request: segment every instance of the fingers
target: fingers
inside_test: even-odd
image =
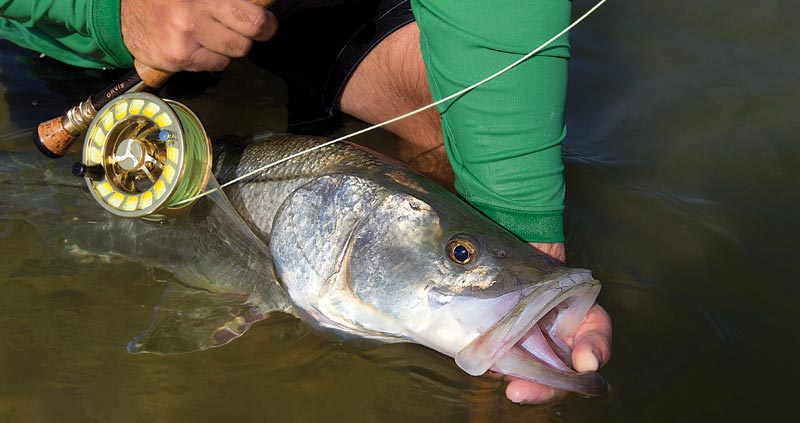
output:
[[[264,41],[270,39],[277,29],[277,20],[270,12],[246,0],[236,0],[217,5],[208,10],[208,15],[215,20],[207,24],[205,30],[197,32],[196,37],[201,47],[219,55],[234,58],[242,57],[248,53],[254,40]]]
[[[243,57],[250,49],[252,45],[252,40],[220,25],[216,25],[208,28],[209,29],[196,35],[200,47],[214,53],[231,58],[236,58]]]
[[[228,1],[221,4],[213,2],[208,9],[208,13],[222,25],[234,32],[250,40],[263,41],[270,39],[274,35],[278,25],[276,17],[266,9],[248,0],[237,0],[233,1]]]
[[[220,70],[227,66],[231,58],[243,57],[250,49],[254,40],[263,41],[272,37],[277,29],[277,18],[265,9],[246,0],[175,0],[167,3],[154,0],[122,0],[120,16],[123,40],[131,53],[137,60],[153,68],[171,72],[184,70],[195,71]]]
[[[181,69],[184,70],[193,72],[208,71],[220,71],[224,69],[229,65],[231,58],[225,55],[217,53],[205,48],[201,48],[194,50],[193,54],[186,62],[181,65]]]
[[[611,354],[612,326],[610,317],[606,311],[598,304],[594,304],[587,314],[584,320],[577,329],[572,343],[573,347],[572,358],[575,369],[580,372],[587,371],[596,371],[610,360]]]
[[[555,259],[563,263],[566,261],[566,257],[565,248],[563,243],[551,243],[529,242],[528,244],[534,248]]]
[[[187,70],[219,70],[227,65],[227,61],[223,60],[219,56],[230,58],[242,57],[248,53],[254,40],[265,41],[271,38],[277,29],[277,20],[273,14],[262,7],[247,0],[227,0],[222,2],[214,1],[206,1],[202,3],[203,7],[198,8],[196,19],[188,28],[187,41],[196,40],[200,47],[209,51],[201,53],[196,56],[198,60],[185,65]]]
[[[612,326],[610,316],[600,305],[594,304],[587,314],[583,321],[578,327],[573,338],[564,340],[573,347],[572,357],[574,369],[579,372],[592,371],[597,371],[610,360],[611,352]],[[506,396],[513,402],[524,404],[541,404],[565,397],[569,393],[561,390],[529,381],[513,378],[506,389]]]
[[[506,397],[513,402],[523,404],[540,404],[563,398],[567,395],[566,391],[561,390],[529,381],[520,379],[515,379],[510,382],[506,388]]]

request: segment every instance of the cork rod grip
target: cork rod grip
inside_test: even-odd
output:
[[[156,89],[162,87],[171,76],[174,73],[158,70],[150,67],[136,60],[134,62],[134,68],[141,79],[148,87]]]
[[[35,144],[40,151],[47,156],[53,158],[57,158],[63,156],[69,149],[72,144],[78,137],[70,133],[64,128],[63,117],[60,116],[39,124],[37,131],[38,138],[34,137]]]
[[[69,110],[66,114],[39,124],[34,142],[41,152],[50,157],[55,158],[60,157],[67,153],[74,142],[81,137],[99,108],[112,99],[120,95],[140,81],[149,87],[156,89],[162,87],[170,77],[172,73],[155,69],[135,60],[134,65],[135,70],[104,91],[92,97]],[[267,9],[275,0],[249,0],[255,4]],[[96,102],[95,98],[101,100]]]

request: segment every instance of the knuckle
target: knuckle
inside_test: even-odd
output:
[[[266,22],[264,27],[265,29],[260,40],[264,41],[268,40],[274,36],[278,29],[278,20],[276,16],[271,12],[267,11],[265,15]]]
[[[192,66],[195,55],[196,50],[189,48],[185,45],[178,45],[173,48],[170,54],[172,60],[178,68],[187,69]]]
[[[228,39],[225,45],[225,48],[228,56],[233,57],[242,57],[247,54],[250,49],[252,45],[252,41],[249,39],[240,37]]]
[[[247,24],[250,37],[254,37],[259,35],[265,30],[268,25],[269,21],[267,17],[267,11],[262,11],[264,12],[253,14],[248,16]]]
[[[172,30],[173,30],[184,36],[190,36],[196,29],[196,21],[195,17],[191,11],[186,9],[178,9],[171,17],[170,22]]]
[[[249,38],[253,38],[259,36],[267,28],[269,21],[266,9],[256,8],[245,8],[238,4],[231,4],[231,14],[241,23],[240,27],[243,35]]]
[[[230,59],[226,57],[221,57],[209,64],[206,68],[206,70],[213,71],[221,71],[225,69],[229,64],[230,63]]]

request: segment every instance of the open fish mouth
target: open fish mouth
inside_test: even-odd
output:
[[[571,350],[561,339],[574,332],[594,302],[600,290],[600,283],[593,279],[589,271],[581,269],[570,269],[567,273],[553,280],[528,289],[521,293],[519,302],[487,331],[479,336],[458,352],[455,357],[457,365],[471,375],[480,375],[490,370],[585,395],[595,396],[604,394],[608,389],[605,379],[597,372],[578,372],[573,369],[571,361]]]

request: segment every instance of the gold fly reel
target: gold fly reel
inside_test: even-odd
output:
[[[184,201],[198,194],[206,187],[210,174],[212,157],[210,141],[197,116],[183,104],[169,100],[163,100],[149,93],[126,93],[111,101],[99,111],[87,129],[82,156],[82,163],[77,164],[74,170],[77,175],[85,176],[91,194],[105,209],[119,216],[161,221],[177,216],[189,208],[194,201]]]

